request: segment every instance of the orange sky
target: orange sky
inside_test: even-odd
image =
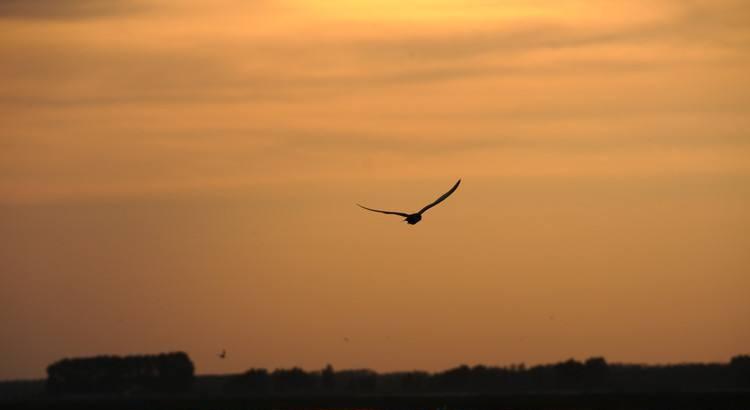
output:
[[[58,1],[0,2],[0,368],[0,379],[42,377],[48,363],[66,356],[187,351],[202,374],[284,366],[436,370],[460,364],[534,363],[601,355],[614,362],[725,361],[750,347],[750,52],[750,8],[743,0],[649,1],[470,0],[400,1]],[[458,191],[415,226],[357,208],[354,203],[413,212],[443,192],[460,176],[464,181]],[[225,347],[227,361],[214,356]]]

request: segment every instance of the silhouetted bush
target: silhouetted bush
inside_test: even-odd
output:
[[[735,380],[737,387],[746,386],[750,386],[750,355],[739,355],[732,358],[730,362],[730,366],[732,374]]]
[[[194,377],[194,366],[187,354],[180,352],[166,354],[119,357],[115,356],[102,356],[87,358],[64,359],[54,363],[47,368],[48,377],[46,383],[47,391],[54,394],[73,393],[121,393],[133,391],[162,392],[182,392],[190,390]]]
[[[597,389],[605,387],[608,382],[609,367],[605,359],[601,357],[597,357],[593,358],[590,358],[584,362],[585,370],[584,386],[588,389]]]
[[[266,369],[258,369],[252,368],[242,374],[231,379],[227,385],[225,390],[232,392],[245,392],[258,394],[263,393],[267,393],[270,391],[271,381],[270,375]]]
[[[412,371],[410,372],[399,372],[380,374],[376,374],[376,391],[380,393],[397,394],[409,394],[430,392],[431,375],[423,371]]]
[[[272,384],[274,391],[281,393],[287,393],[294,392],[296,393],[309,391],[313,390],[316,385],[316,378],[314,374],[309,374],[300,368],[296,367],[290,369],[276,369],[271,375]]]
[[[336,376],[332,366],[329,364],[322,370],[321,375],[321,386],[323,390],[328,391],[333,391],[336,387]]]
[[[365,369],[359,369],[355,370],[346,370],[336,373],[336,380],[344,387],[345,391],[355,393],[369,393],[375,391],[377,384],[378,374],[372,371]]]

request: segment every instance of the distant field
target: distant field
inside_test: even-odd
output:
[[[727,390],[638,392],[590,391],[568,390],[497,394],[455,394],[427,393],[423,394],[371,393],[354,394],[348,393],[321,393],[255,394],[243,392],[230,393],[225,390],[226,383],[239,375],[203,375],[196,376],[190,393],[168,394],[148,393],[135,391],[113,395],[73,395],[51,396],[45,392],[45,380],[15,381],[0,382],[0,409],[108,409],[204,410],[215,409],[270,409],[390,409],[413,410],[420,409],[499,410],[608,409],[631,410],[656,409],[705,410],[750,410],[750,389]]]
[[[78,410],[95,409],[117,410],[122,409],[206,410],[211,409],[322,409],[387,409],[406,410],[429,409],[451,409],[470,410],[474,409],[539,410],[568,409],[572,410],[595,409],[618,409],[622,410],[665,409],[699,410],[710,409],[745,410],[750,409],[750,392],[659,393],[569,393],[556,393],[491,395],[430,395],[408,396],[364,395],[339,396],[283,395],[267,396],[227,396],[190,394],[171,396],[118,397],[74,397],[58,398],[5,396],[0,402],[0,407],[7,409],[74,409]],[[24,387],[38,386],[39,382],[29,384]]]

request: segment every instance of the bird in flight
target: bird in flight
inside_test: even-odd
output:
[[[390,211],[379,210],[370,208],[357,204],[359,206],[364,209],[375,212],[379,212],[379,213],[396,215],[405,217],[404,221],[411,225],[418,223],[422,218],[422,214],[431,208],[443,201],[455,191],[458,187],[461,182],[460,178],[451,189],[442,195],[432,203],[424,207],[419,211],[415,213],[410,214],[402,212]]]
[[[226,350],[223,349],[221,353],[218,354],[218,357],[222,359],[225,359],[226,357]]]

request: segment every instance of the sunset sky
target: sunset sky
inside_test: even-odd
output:
[[[187,1],[4,0],[0,10],[0,379],[44,377],[47,364],[64,357],[184,350],[193,358],[198,373],[240,372],[252,367],[371,368],[380,371],[417,369],[438,370],[462,364],[531,364],[602,355],[612,362],[669,363],[691,361],[725,361],[750,349],[750,6],[743,0],[465,0]],[[447,190],[459,177],[464,180],[457,192],[413,227],[396,217],[362,211],[356,204],[414,212]],[[224,348],[228,359],[215,357]]]

